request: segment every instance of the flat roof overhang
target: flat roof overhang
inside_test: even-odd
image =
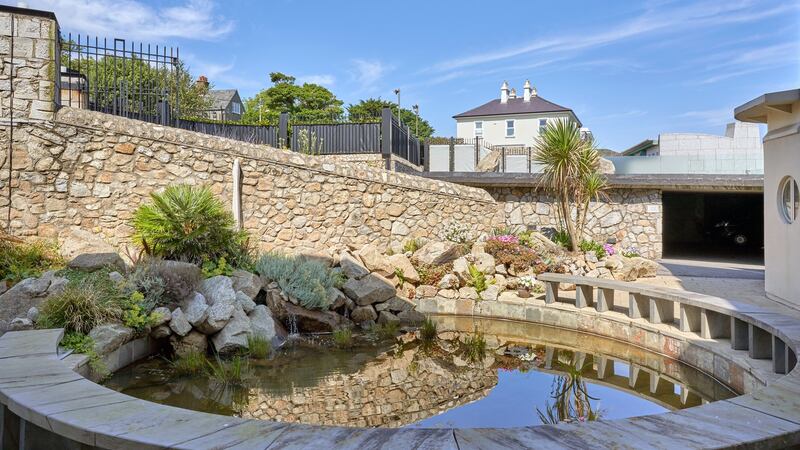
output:
[[[731,175],[709,174],[656,174],[614,175],[607,175],[609,187],[616,189],[654,189],[666,191],[721,192],[751,192],[758,193],[763,192],[764,175]],[[476,187],[520,187],[535,188],[540,187],[541,174],[482,172],[425,172],[423,176],[438,180]]]
[[[767,123],[767,114],[770,110],[792,113],[792,104],[800,100],[800,89],[792,89],[790,90],[768,93],[762,95],[734,109],[734,119],[746,122],[763,123]]]

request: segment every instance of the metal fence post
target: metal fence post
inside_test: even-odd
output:
[[[385,167],[387,170],[391,170],[392,138],[392,113],[390,108],[383,108],[381,118],[381,153],[385,161]]]
[[[279,148],[282,144],[283,148],[291,149],[290,141],[289,143],[288,138],[288,132],[289,114],[286,112],[282,112],[279,116],[278,144]]]
[[[502,168],[501,172],[505,174],[506,168],[506,149],[503,145],[503,147],[501,147],[501,168]]]
[[[430,144],[425,140],[420,140],[420,157],[423,162],[424,172],[430,172],[430,163],[429,152],[430,154],[429,148]],[[426,151],[426,146],[428,147]]]
[[[475,140],[475,157],[474,155],[475,163],[475,169],[473,170],[477,171],[478,166],[479,162],[479,147],[480,137],[476,137]]]
[[[455,141],[453,137],[451,137],[449,143],[449,151],[448,155],[449,165],[449,172],[454,172],[454,151]]]
[[[529,174],[532,173],[532,151],[531,147],[527,147],[527,160],[528,172]]]

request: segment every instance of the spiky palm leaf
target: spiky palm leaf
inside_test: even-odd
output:
[[[154,255],[169,259],[183,260],[198,263],[208,259],[214,260],[227,254],[238,239],[238,234],[234,229],[234,221],[232,216],[214,196],[208,188],[182,184],[168,187],[161,193],[151,193],[151,202],[140,206],[134,214],[133,223],[135,230],[134,238],[143,245],[148,247]]]

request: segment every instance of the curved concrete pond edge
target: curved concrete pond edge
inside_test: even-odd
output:
[[[423,299],[419,304],[420,312],[506,319],[554,325],[620,340],[677,358],[733,385],[745,395],[678,411],[626,419],[502,429],[391,429],[328,427],[260,421],[202,413],[139,400],[94,383],[75,372],[57,351],[63,330],[41,330],[6,333],[0,340],[0,448],[52,448],[85,446],[101,448],[174,448],[197,449],[224,448],[260,449],[273,448],[448,448],[457,449],[480,448],[780,448],[800,444],[800,370],[796,367],[796,353],[800,339],[800,321],[758,307],[694,293],[631,283],[544,273],[538,277],[547,284],[546,301],[522,299],[518,302],[474,302],[467,300]],[[615,291],[628,292],[630,301],[627,308],[618,312],[609,307]],[[576,284],[576,299],[561,298],[559,287],[565,283]],[[146,343],[130,352],[147,352]]]

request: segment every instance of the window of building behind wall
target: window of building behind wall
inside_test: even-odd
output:
[[[482,128],[483,123],[480,121],[478,121],[474,123],[475,127],[474,132],[475,136],[482,136],[483,132],[483,126]]]
[[[787,223],[792,224],[798,217],[798,213],[800,213],[800,189],[795,179],[791,176],[787,176],[782,181],[779,188],[779,209],[783,219]]]
[[[515,126],[514,121],[515,120],[507,120],[506,123],[506,137],[513,137],[515,133],[514,126]]]
[[[542,134],[545,130],[547,126],[547,119],[545,118],[543,119],[539,119],[539,133]]]

